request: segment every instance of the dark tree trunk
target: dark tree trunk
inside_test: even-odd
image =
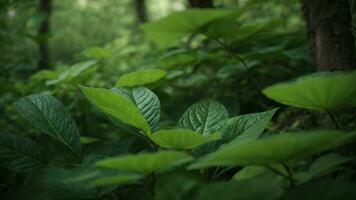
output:
[[[52,10],[52,4],[51,0],[40,0],[39,3],[39,11],[45,15],[44,19],[40,24],[37,31],[38,35],[39,54],[38,63],[38,69],[48,69],[50,64],[50,55],[49,51],[48,42],[50,27],[50,18]]]
[[[148,21],[148,18],[146,10],[145,0],[134,0],[134,5],[136,16],[136,20],[138,24],[140,24]]]
[[[342,70],[355,68],[356,61],[355,60],[355,51],[354,38],[352,34],[352,29],[351,25],[352,23],[350,7],[351,7],[349,0],[302,0],[302,8],[306,22],[310,44],[315,66],[319,71],[328,70]]]
[[[188,0],[189,4],[190,7],[197,8],[210,8],[214,7],[214,3],[213,0]]]

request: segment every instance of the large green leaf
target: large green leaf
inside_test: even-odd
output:
[[[244,140],[223,146],[217,151],[207,155],[191,165],[192,169],[221,165],[225,166],[236,165],[269,165],[296,159],[304,158],[313,154],[334,148],[346,142],[355,136],[354,132],[347,134],[343,132],[334,130],[322,130],[317,131],[294,133],[284,133],[268,137],[268,138],[249,140]]]
[[[166,71],[158,69],[148,69],[146,70],[141,70],[129,73],[122,76],[120,78],[117,82],[116,85],[117,87],[130,86],[141,86],[153,83],[158,81],[167,75]]]
[[[15,102],[15,106],[22,116],[34,126],[44,133],[50,136],[65,145],[78,155],[81,150],[81,145],[79,132],[74,120],[67,112],[65,108],[57,99],[52,96],[43,94],[35,94],[23,98]]]
[[[80,88],[85,94],[89,100],[93,103],[102,111],[112,117],[124,123],[137,128],[143,131],[147,134],[151,134],[150,128],[146,121],[144,117],[134,104],[130,100],[124,96],[110,90],[109,89],[95,88],[81,86]]]
[[[308,75],[291,82],[281,83],[268,87],[262,91],[268,97],[280,103],[301,108],[326,111],[342,108],[352,107],[356,106],[356,71],[351,72],[324,72]]]
[[[205,26],[210,22],[221,17],[225,17],[237,13],[234,11],[229,10],[205,9],[191,9],[186,11],[174,13],[166,17],[159,20],[153,22],[147,23],[141,26],[142,30],[146,33],[149,38],[159,44],[168,44],[176,41],[180,39],[184,36],[190,33],[197,33]]]
[[[222,138],[225,142],[229,142],[233,140],[237,140],[246,138],[249,139],[258,137],[268,125],[270,121],[277,109],[273,109],[268,111],[243,115],[221,121],[216,127],[216,130],[222,132]]]
[[[169,168],[180,165],[189,161],[192,160],[192,157],[186,153],[182,152],[174,151],[161,151],[153,153],[144,153],[128,155],[120,156],[101,160],[96,163],[96,166],[99,167],[115,169],[143,174],[149,174],[154,172],[158,172],[166,170]]]
[[[197,103],[188,108],[185,112],[181,117],[178,123],[179,127],[190,129],[198,132],[204,135],[210,134],[214,129],[218,122],[228,118],[228,113],[226,109],[223,105],[218,102],[214,100],[205,100]]]
[[[119,88],[112,88],[112,92],[113,91],[119,94],[123,95],[131,100],[142,114],[149,125],[152,131],[156,130],[159,123],[160,115],[160,102],[158,98],[150,89],[143,87],[135,87],[133,88],[121,87]]]
[[[153,141],[160,146],[165,148],[180,149],[189,149],[194,148],[201,144],[217,139],[219,139],[215,137],[219,135],[215,134],[207,136],[204,136],[194,131],[186,129],[168,129],[164,130],[160,130],[151,135],[152,142]]]
[[[40,145],[35,142],[28,139],[24,138],[11,134],[0,134],[0,165],[10,170],[18,172],[26,172],[36,170],[43,167],[47,165],[47,157],[46,152]]]

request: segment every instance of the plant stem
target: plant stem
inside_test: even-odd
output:
[[[291,187],[295,187],[295,185],[292,172],[289,166],[285,163],[281,163],[282,165],[285,169],[288,174],[289,179]]]
[[[230,54],[231,55],[239,61],[240,61],[243,66],[244,67],[248,77],[252,82],[256,88],[260,91],[262,91],[262,89],[260,85],[256,79],[250,74],[248,65],[247,64],[243,58],[237,54],[227,45],[223,42],[218,39],[214,38],[212,38],[213,40],[219,44],[229,52]]]
[[[336,122],[336,118],[333,116],[332,112],[328,111],[326,111],[333,122],[335,126],[337,129],[341,130],[341,128],[337,121]]]

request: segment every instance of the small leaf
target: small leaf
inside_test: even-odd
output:
[[[226,109],[223,105],[218,102],[214,100],[205,100],[197,103],[188,108],[185,112],[181,117],[178,123],[178,126],[184,128],[193,130],[198,132],[204,135],[207,135],[214,131],[214,127],[221,121],[228,118],[228,113]]]
[[[10,170],[18,172],[27,172],[39,169],[47,165],[46,160],[47,160],[46,151],[37,143],[26,138],[21,137],[11,134],[0,134],[0,165]]]
[[[241,170],[236,173],[233,177],[232,179],[237,180],[242,180],[251,178],[259,176],[266,173],[267,171],[268,170],[264,167],[258,166],[248,166],[246,167],[245,167]]]
[[[99,141],[99,139],[97,138],[86,136],[81,136],[80,139],[81,143],[84,144],[88,144],[93,143]]]
[[[138,173],[146,175],[155,172],[160,172],[168,169],[169,168],[183,164],[193,159],[191,156],[186,153],[182,152],[174,151],[161,151],[153,153],[143,153],[132,155],[127,155],[110,158],[98,161],[96,164],[97,167],[101,167],[106,168],[122,170],[132,172]]]
[[[153,141],[160,146],[165,148],[180,149],[191,149],[196,147],[201,144],[211,141],[219,138],[204,136],[196,132],[186,129],[168,129],[164,130],[160,130],[151,135],[152,142]],[[211,136],[215,136],[218,134],[214,134]]]
[[[160,115],[160,102],[158,98],[150,89],[143,87],[128,88],[124,87],[119,87],[121,88],[112,88],[112,91],[119,94],[123,95],[129,99],[133,102],[144,117],[146,121],[149,125],[152,131],[156,130],[159,123]]]
[[[343,108],[353,107],[356,106],[356,71],[351,72],[327,72],[317,73],[302,77],[292,82],[280,83],[266,88],[262,91],[266,96],[280,103],[301,108],[324,111],[328,111]]]
[[[67,112],[65,108],[57,99],[52,96],[43,94],[35,94],[23,98],[15,102],[15,106],[22,116],[28,121],[35,127],[44,133],[48,135],[67,146],[70,149],[78,155],[81,150],[80,135],[74,120]]]
[[[124,96],[118,94],[108,89],[97,88],[93,88],[81,86],[80,87],[83,92],[91,102],[95,104],[100,110],[112,117],[126,124],[130,125],[139,129],[143,131],[147,134],[151,134],[150,128],[146,121],[144,117],[136,107],[129,99]]]
[[[270,165],[296,159],[303,158],[324,151],[334,148],[343,144],[355,136],[354,132],[347,134],[340,131],[328,130],[319,130],[321,131],[316,131],[296,133],[285,133],[276,135],[261,139],[244,140],[223,146],[218,150],[212,153],[207,155],[191,165],[190,168],[195,169],[200,168],[204,168],[212,166],[249,165]]]
[[[167,73],[166,71],[158,69],[148,69],[144,70],[141,70],[129,73],[122,76],[120,78],[117,82],[116,85],[117,87],[132,86],[143,86],[149,84],[154,83],[165,77]]]

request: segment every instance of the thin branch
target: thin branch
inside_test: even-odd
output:
[[[333,122],[335,126],[337,129],[341,130],[341,127],[336,120],[336,119],[330,111],[326,111]]]
[[[291,187],[295,187],[295,184],[292,172],[289,166],[285,163],[281,163],[282,165],[285,169],[288,175],[289,179],[288,179],[290,182]]]

